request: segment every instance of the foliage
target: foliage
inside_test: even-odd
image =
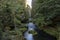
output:
[[[30,30],[29,33],[35,35],[37,34],[37,32],[33,30]]]
[[[60,28],[57,26],[57,24],[60,24],[58,22],[60,22],[60,19],[59,19],[60,17],[59,15],[60,15],[60,2],[59,2],[60,0],[35,0],[34,4],[33,4],[33,9],[32,9],[32,12],[34,16],[32,16],[33,17],[33,21],[37,24],[38,28],[42,29],[48,33],[52,35],[57,36],[58,35],[58,31],[57,28]],[[51,26],[51,25],[54,25],[54,26]],[[56,18],[58,19],[56,20]],[[59,18],[58,17],[59,16]],[[58,21],[59,20],[59,21]],[[46,27],[46,28],[45,28]],[[52,32],[53,31],[53,32]]]
[[[25,0],[0,0],[0,38],[2,38],[2,40],[10,40],[11,39],[11,40],[18,40],[21,39],[22,40],[23,37],[23,33],[25,30],[27,30],[26,25],[25,23],[23,23],[21,21],[25,21],[26,22],[28,20],[29,17],[28,17],[28,14],[26,13],[27,9],[25,9]],[[32,0],[36,2],[33,2],[33,5],[32,4],[33,8],[32,8],[32,18],[34,19],[32,21],[35,22],[35,23],[38,26],[38,28],[42,29],[48,33],[50,33],[51,35],[57,36],[58,33],[60,35],[58,32],[59,32],[59,28],[58,25],[59,25],[59,21],[57,22],[57,21],[54,21],[58,15],[59,16],[59,18],[56,19],[59,20],[60,17],[59,14],[60,15],[60,0]],[[51,24],[53,25],[54,24],[54,27],[56,27],[56,28],[53,28],[51,26],[47,26],[47,25],[50,25]],[[35,31],[31,31],[34,35]],[[44,28],[46,26],[46,28]],[[16,39],[14,39],[15,37]],[[58,30],[57,29],[58,28]],[[27,14],[27,15],[26,14]],[[58,31],[58,32],[57,32]]]
[[[2,40],[8,40],[8,39],[13,39],[8,37],[9,36],[13,34],[13,36],[15,36],[15,34],[14,34],[15,32],[14,31],[17,31],[16,33],[18,33],[18,34],[16,34],[17,35],[21,36],[22,35],[21,30],[19,30],[20,29],[20,27],[23,27],[21,21],[22,18],[20,16],[22,16],[21,14],[24,14],[24,12],[25,11],[24,8],[25,8],[25,5],[24,2],[23,2],[24,0],[0,0],[0,29],[1,31],[0,31],[2,33]],[[8,29],[8,26],[10,29]],[[16,30],[15,27],[17,28]],[[7,36],[4,36],[7,35]],[[7,31],[7,30],[9,30]],[[6,27],[7,27],[7,28]],[[18,29],[18,30],[17,29]],[[1,31],[2,31],[2,32]],[[6,37],[6,38],[5,37]],[[7,39],[8,38],[8,39]]]

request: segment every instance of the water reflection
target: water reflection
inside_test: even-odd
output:
[[[31,22],[30,22],[27,24],[28,30],[34,30],[35,28],[35,24],[34,24]]]
[[[24,34],[24,38],[27,40],[34,40],[33,35],[34,34],[30,33],[28,32],[35,29],[35,24],[34,24],[31,22],[30,21],[27,25],[28,29]]]
[[[27,40],[34,40],[33,36],[34,35],[27,32],[29,31],[26,31],[24,35],[24,36],[26,39]]]

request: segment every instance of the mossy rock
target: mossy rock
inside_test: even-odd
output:
[[[33,30],[30,30],[29,33],[35,35],[37,34],[37,32]]]

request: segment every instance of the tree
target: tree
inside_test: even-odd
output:
[[[21,33],[20,27],[22,27],[22,23],[21,23],[21,20],[22,18],[20,18],[21,14],[23,14],[25,10],[24,9],[25,9],[25,5],[24,2],[23,2],[24,0],[0,0],[0,18],[1,18],[0,23],[1,24],[0,27],[2,32],[2,35],[3,37],[2,38],[3,38],[3,40],[6,40],[3,38],[4,37],[4,35],[7,35],[8,34],[9,37],[11,35],[11,33],[13,33],[13,32],[16,33],[16,35],[18,35],[21,36],[23,34]],[[8,32],[5,31],[9,30]],[[8,39],[11,39],[11,38],[6,39],[8,40]],[[15,29],[18,28],[17,30]],[[5,28],[7,28],[7,30]],[[7,34],[4,33],[7,33]],[[14,36],[14,34],[13,35]],[[17,31],[18,31],[18,32]],[[18,34],[17,34],[18,33]],[[6,36],[7,37],[7,36]]]
[[[60,24],[58,22],[60,22],[60,21],[57,21],[57,20],[60,20],[60,19],[58,19],[58,16],[60,15],[60,3],[59,3],[59,0],[33,0],[34,3],[33,4],[32,6],[33,6],[32,12],[34,16],[32,16],[35,19],[33,21],[36,22],[37,25],[40,29],[43,29],[43,30],[49,30],[45,32],[47,32],[50,33],[51,35],[54,35],[54,34],[52,34],[53,32],[52,31],[55,30],[55,32],[54,33],[56,33],[55,35],[57,35],[59,33],[56,31],[57,30],[57,28],[59,28],[59,27],[57,27],[57,24]],[[52,29],[51,33],[49,32]],[[55,20],[57,18],[57,20]],[[45,27],[47,27],[45,28]],[[51,28],[51,27],[53,27]],[[48,29],[48,28],[50,28]],[[60,17],[59,17],[60,18]],[[53,29],[52,28],[53,28]],[[50,30],[49,29],[50,29]]]

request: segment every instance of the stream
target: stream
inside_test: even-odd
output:
[[[32,0],[26,0],[26,7],[28,8],[29,5],[28,14],[29,18],[27,19],[29,19],[29,23],[27,23],[27,28],[28,28],[26,32],[24,34],[24,38],[27,40],[57,40],[57,38],[49,34],[42,30],[41,30],[38,28],[36,26],[32,21],[31,23],[32,19],[32,15],[31,17],[32,13],[31,14],[32,5]],[[36,31],[37,33],[37,35],[32,35],[34,34],[28,32],[32,30],[32,31]],[[27,5],[28,5],[28,6],[27,7]]]
[[[28,29],[24,34],[24,38],[27,40],[34,40],[33,36],[34,35],[28,32],[35,29],[35,24],[34,24],[31,22],[30,21],[27,25]]]

